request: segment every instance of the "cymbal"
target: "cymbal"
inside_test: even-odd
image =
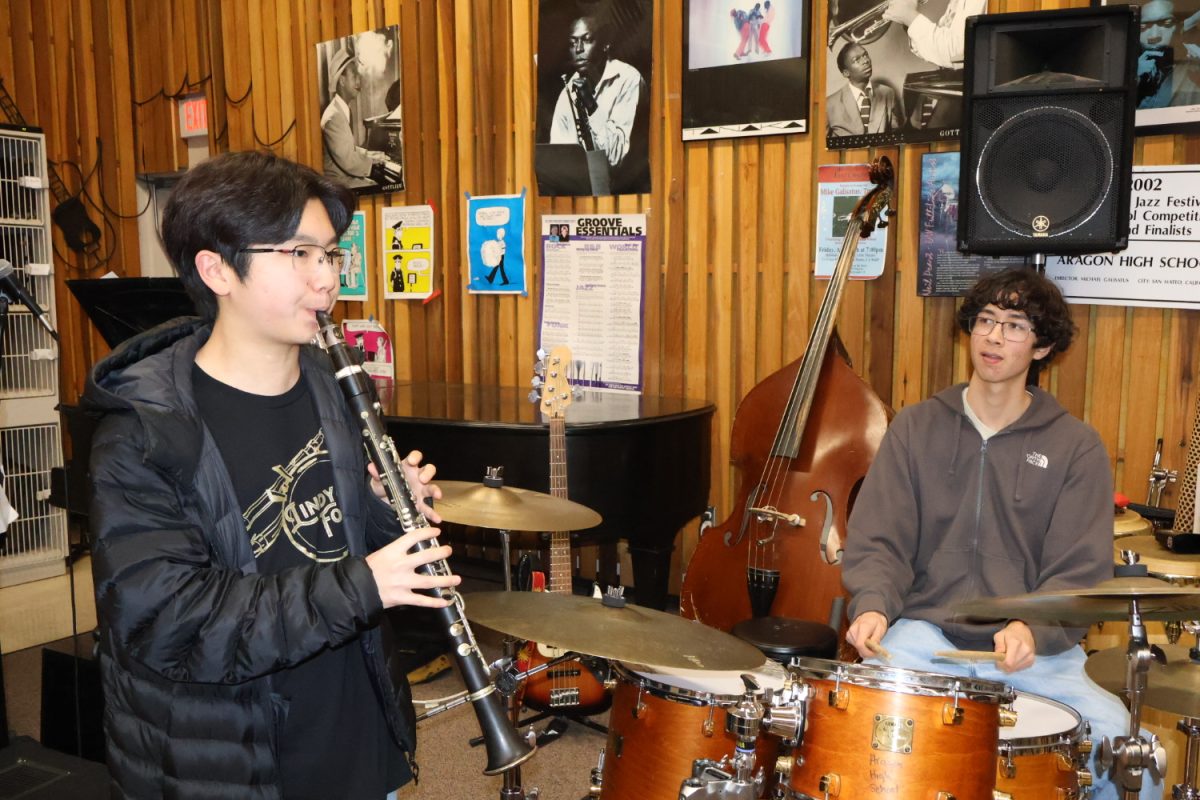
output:
[[[1073,625],[1087,625],[1094,622],[1127,620],[1129,616],[1129,601],[1137,598],[1143,619],[1149,621],[1164,621],[1200,619],[1200,587],[1174,585],[1158,579],[1146,577],[1126,577],[1106,580],[1093,587],[1033,593],[1006,597],[982,598],[961,604],[955,608],[958,615],[995,619],[1019,619],[1028,621],[1057,622]]]
[[[753,670],[765,662],[765,655],[752,645],[720,630],[671,614],[631,604],[618,609],[605,606],[599,599],[547,592],[494,592],[474,592],[464,596],[466,617],[471,621],[500,632],[568,651],[655,668],[718,670]]]
[[[434,503],[435,510],[447,522],[500,530],[521,531],[570,531],[588,529],[600,524],[602,517],[590,508],[563,498],[519,488],[506,486],[492,487],[477,483],[457,481],[436,481],[444,496]]]
[[[1188,717],[1200,717],[1200,665],[1190,661],[1187,647],[1165,644],[1162,648],[1168,660],[1165,665],[1152,660],[1149,670],[1144,704],[1163,711]],[[1098,652],[1088,658],[1085,667],[1087,675],[1103,689],[1124,699],[1126,679],[1126,652],[1123,646]]]

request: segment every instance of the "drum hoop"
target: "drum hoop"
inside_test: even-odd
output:
[[[1027,692],[1022,692],[1025,696],[1034,698],[1040,702],[1057,707],[1071,715],[1076,721],[1075,726],[1067,730],[1036,736],[1007,739],[1001,738],[998,743],[1002,753],[1006,751],[1016,755],[1035,755],[1058,752],[1064,749],[1070,750],[1072,746],[1077,744],[1086,738],[1087,723],[1075,709],[1057,700]]]
[[[802,675],[817,680],[835,681],[847,684],[913,695],[943,697],[952,696],[957,693],[975,701],[1000,704],[1012,702],[1016,692],[1009,686],[999,682],[960,676],[954,676],[880,665],[848,664],[807,657],[794,657],[788,666]]]
[[[742,695],[726,695],[713,692],[699,692],[656,681],[630,669],[619,663],[613,662],[613,666],[618,678],[656,697],[697,706],[715,705],[720,707],[733,706],[740,700]]]

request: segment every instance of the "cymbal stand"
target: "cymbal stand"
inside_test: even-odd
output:
[[[1172,789],[1172,800],[1200,800],[1200,787],[1198,771],[1200,767],[1200,717],[1185,717],[1177,723],[1177,728],[1188,736],[1184,780],[1182,784],[1175,784]]]
[[[521,766],[517,765],[503,773],[503,782],[500,794],[500,800],[537,800],[540,793],[536,787],[531,788],[527,794],[521,784]],[[509,684],[514,691],[507,692],[508,710],[514,726],[519,724],[521,702],[515,689],[516,683]],[[505,659],[511,664],[515,664],[520,641],[511,637],[505,636],[503,645]],[[532,745],[537,735],[530,729],[526,735]],[[505,547],[505,564],[507,573],[507,547]]]
[[[1129,736],[1117,737],[1112,741],[1104,737],[1098,759],[1101,768],[1119,783],[1124,800],[1138,800],[1144,772],[1148,768],[1155,782],[1161,782],[1166,770],[1166,752],[1156,735],[1151,734],[1148,740],[1141,736],[1141,710],[1147,687],[1149,667],[1152,660],[1162,658],[1161,650],[1157,652],[1149,645],[1138,599],[1130,599],[1130,636],[1127,652],[1126,688],[1128,692],[1130,711]]]

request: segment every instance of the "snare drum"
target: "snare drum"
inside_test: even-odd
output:
[[[1092,748],[1088,725],[1075,710],[1066,705],[1050,699],[1019,691],[1014,704],[1017,720],[1015,727],[1001,729],[998,756],[996,789],[1014,800],[1039,800],[1043,798],[1079,798],[1081,788],[1091,786],[1092,775],[1085,767]]]
[[[866,664],[854,665],[818,659],[800,658],[791,661],[792,673],[809,683],[813,691],[808,703],[806,731],[789,781],[797,796],[806,800],[886,798],[890,800],[926,800],[951,796],[959,800],[992,800],[1001,705],[1013,702],[1012,689],[997,682]]]
[[[734,753],[736,741],[725,730],[725,710],[739,702],[745,690],[739,671],[674,670],[667,672],[638,672],[614,662],[613,669],[618,682],[613,692],[608,739],[603,762],[601,797],[610,800],[677,800],[682,782],[692,775],[693,761],[703,758],[716,760]],[[769,791],[779,740],[760,735],[756,751],[756,765],[762,767],[768,779],[763,792]],[[781,665],[770,662],[752,674],[764,691],[781,688],[787,676]]]

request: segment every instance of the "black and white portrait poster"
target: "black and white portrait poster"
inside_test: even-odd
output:
[[[653,20],[651,0],[540,0],[537,69],[538,90],[535,161],[539,193],[545,196],[595,196],[646,193],[650,191],[649,134]]]
[[[1200,0],[1146,0],[1140,4],[1139,51],[1137,65],[1137,109],[1135,123],[1139,133],[1156,133],[1182,125],[1200,123]]]
[[[341,181],[360,195],[404,190],[405,185],[399,27],[392,26],[319,43],[317,47],[318,84],[323,146],[323,168],[326,175]]]
[[[965,22],[969,16],[987,13],[987,0],[858,0],[830,0],[829,28],[827,32],[826,139],[829,149],[839,149],[958,139],[961,124]]]
[[[682,95],[683,141],[807,132],[808,126],[810,60],[807,48],[811,15],[811,0],[764,0],[760,2],[717,0],[684,0],[685,35]]]

